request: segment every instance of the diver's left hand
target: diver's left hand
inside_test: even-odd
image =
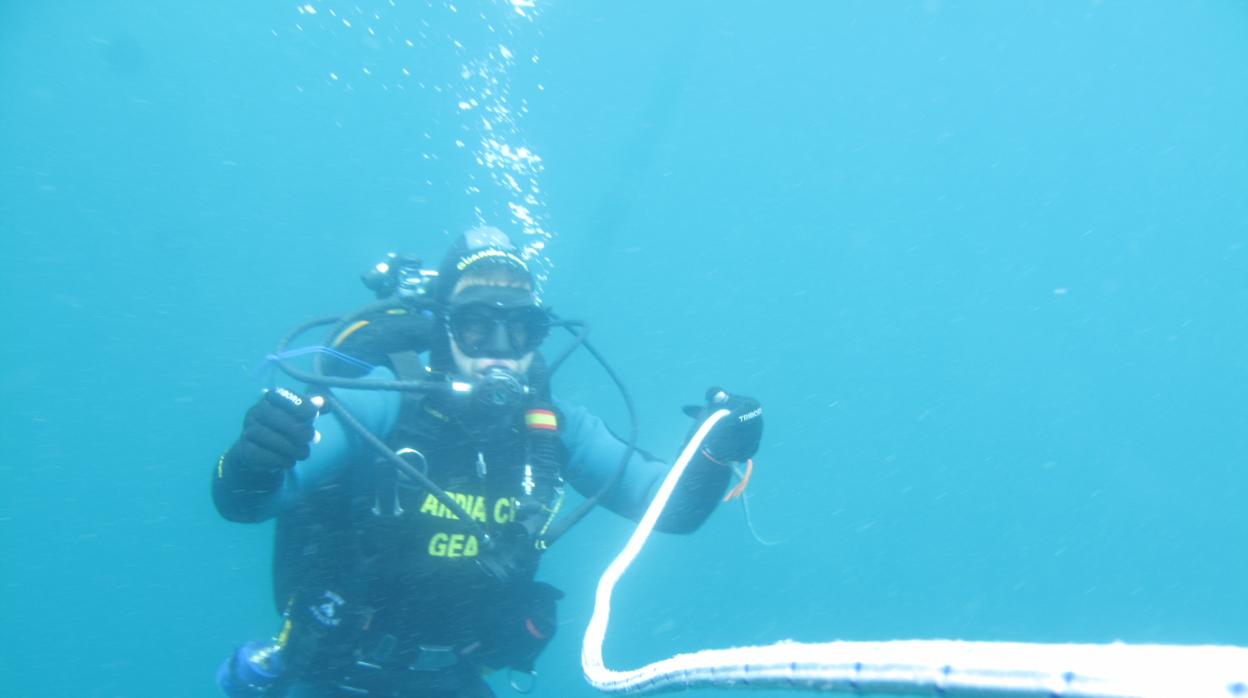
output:
[[[747,461],[755,455],[759,447],[763,431],[763,409],[758,400],[747,396],[731,394],[721,388],[713,387],[706,392],[706,404],[702,406],[688,406],[684,408],[686,414],[697,419],[699,423],[718,410],[726,409],[730,412],[717,423],[705,440],[702,448],[712,460],[722,463]]]

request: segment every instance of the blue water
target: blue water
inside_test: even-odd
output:
[[[927,638],[1248,644],[1248,427],[1248,6],[1241,2],[847,2],[770,4],[710,2],[541,2],[530,20],[495,2],[316,2],[313,17],[293,3],[4,3],[0,10],[0,305],[3,310],[0,526],[2,553],[0,694],[16,696],[214,696],[214,666],[239,641],[273,632],[268,582],[269,528],[225,524],[208,501],[209,470],[260,387],[251,371],[294,322],[367,302],[357,274],[392,248],[440,256],[452,234],[483,218],[517,232],[504,192],[471,157],[481,128],[457,106],[464,64],[505,42],[516,57],[504,76],[512,106],[528,105],[510,139],[543,158],[535,213],[549,234],[547,301],[565,315],[585,317],[641,407],[644,446],[673,454],[689,424],[677,409],[715,383],[758,397],[767,407],[767,434],[749,493],[757,530],[782,546],[755,543],[738,504],[727,505],[695,536],[656,540],[618,591],[607,663],[625,668],[685,650],[780,640]],[[579,641],[597,578],[630,526],[600,512],[549,553],[542,575],[567,591],[561,633],[539,663],[542,696],[593,695],[579,676]],[[624,413],[606,378],[582,357],[557,377],[556,389],[624,427]]]

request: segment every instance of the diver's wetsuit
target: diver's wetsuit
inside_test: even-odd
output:
[[[322,436],[309,455],[275,485],[260,486],[226,464],[214,473],[213,497],[219,512],[231,521],[254,522],[278,518],[274,567],[275,593],[287,619],[286,652],[302,696],[490,696],[481,671],[509,666],[527,671],[553,632],[556,589],[533,579],[538,564],[530,524],[527,533],[517,524],[520,502],[536,500],[544,518],[559,507],[562,480],[589,497],[612,478],[627,447],[585,408],[557,402],[559,447],[558,468],[525,472],[534,449],[521,430],[473,434],[435,400],[407,399],[388,391],[340,390],[335,393],[371,432],[387,436],[390,447],[417,449],[421,455],[410,460],[446,491],[497,541],[490,552],[468,527],[420,487],[403,482],[377,485],[392,469],[375,465],[376,456],[336,418],[323,415],[315,424]],[[690,465],[658,527],[662,530],[688,533],[703,524],[726,489],[731,470],[699,455]],[[640,517],[670,466],[642,453],[635,453],[621,481],[601,501],[605,507],[632,520]],[[376,369],[368,378],[391,379],[387,369]]]

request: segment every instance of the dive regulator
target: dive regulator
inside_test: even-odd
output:
[[[428,292],[428,284],[438,277],[438,271],[424,268],[421,258],[413,254],[390,252],[380,261],[360,275],[365,286],[374,293],[380,301],[396,296],[403,299],[412,299],[425,296]]]
[[[492,366],[485,371],[473,387],[473,392],[476,399],[488,408],[496,410],[504,410],[509,411],[517,407],[529,392],[528,384],[524,377],[513,371],[500,366]]]

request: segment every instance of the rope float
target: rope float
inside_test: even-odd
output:
[[[944,640],[903,640],[880,642],[775,643],[771,645],[708,650],[680,654],[626,672],[606,668],[602,655],[614,587],[644,546],[683,473],[712,427],[729,412],[719,409],[700,426],[671,469],[628,542],[602,575],[595,596],[595,606],[582,643],[582,668],[589,685],[607,693],[643,694],[699,688],[760,688],[817,691],[861,696],[884,695],[1069,698],[1248,698],[1248,648],[1229,646],[1196,646],[1105,644],[1046,644]]]

